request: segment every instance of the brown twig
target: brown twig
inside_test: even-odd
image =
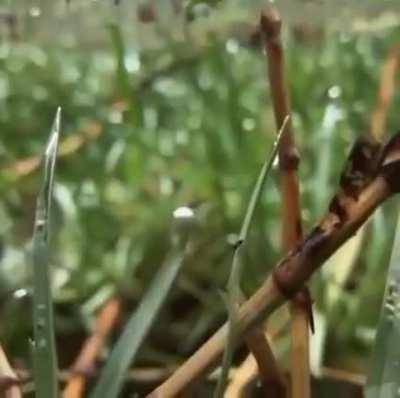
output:
[[[300,158],[295,143],[292,125],[290,120],[283,136],[279,154],[279,162],[281,174],[282,220],[282,242],[284,250],[288,252],[293,249],[302,237],[302,230],[299,188],[299,181],[297,173]],[[281,41],[281,18],[277,9],[270,5],[262,14],[260,26],[264,41],[268,64],[268,75],[271,89],[271,93],[276,124],[279,128],[281,122],[286,116],[291,114],[291,110],[289,92],[285,77],[285,70],[283,49]],[[294,298],[291,303],[292,324],[291,329],[292,341],[291,394],[292,398],[310,398],[309,337],[309,315],[311,310],[304,303],[301,296]]]
[[[381,140],[386,128],[387,115],[391,100],[394,94],[396,75],[399,67],[400,59],[400,45],[394,45],[389,52],[382,69],[378,94],[376,105],[371,117],[370,126],[370,133],[377,141]]]
[[[84,344],[81,351],[72,367],[72,371],[63,392],[63,398],[79,398],[83,396],[84,391],[87,378],[94,370],[95,366],[95,362],[99,354],[103,348],[108,337],[115,326],[119,316],[121,304],[120,299],[114,297],[108,301],[99,313],[93,333]]]
[[[257,364],[253,356],[252,355],[248,355],[245,360],[241,363],[239,367],[233,371],[233,376],[225,392],[224,397],[227,398],[239,398],[243,397],[243,393],[248,387],[251,382],[253,382],[259,372]]]
[[[258,371],[265,393],[269,397],[274,398],[285,397],[286,385],[284,376],[276,360],[262,327],[256,326],[248,331],[246,335],[246,343],[254,357],[257,363]]]
[[[7,398],[21,398],[22,395],[19,383],[19,379],[12,368],[3,349],[0,344],[0,371],[1,377],[0,392],[0,396]]]
[[[309,296],[308,289],[296,295],[290,304],[291,314],[292,319],[291,326],[291,362],[290,371],[291,377],[290,381],[292,398],[309,398],[311,395],[311,383],[310,360],[310,347],[309,326],[311,306],[311,299],[302,304],[302,294]]]
[[[285,202],[282,209],[282,241],[285,247],[289,251],[301,236],[301,222],[299,218],[300,213],[299,196],[299,186],[297,174],[297,170],[299,161],[299,156],[294,143],[292,122],[290,118],[285,127],[281,141],[279,156],[279,161],[281,172],[281,191],[282,197]],[[290,99],[284,73],[284,63],[282,47],[280,40],[281,19],[276,8],[270,5],[262,14],[261,19],[261,28],[267,53],[268,67],[268,75],[271,89],[271,93],[277,129],[281,127],[286,116],[290,114]]]
[[[284,373],[277,363],[274,355],[271,352],[270,362],[265,362],[263,371],[260,371],[259,365],[250,353],[237,369],[235,369],[225,394],[225,398],[235,398],[242,397],[248,386],[259,374],[261,378],[267,376],[267,379],[262,380],[265,393],[270,397],[276,386],[285,386],[286,382],[286,377]],[[264,335],[267,342],[273,341],[276,338],[283,333],[283,329],[287,326],[287,322],[281,322],[277,328],[269,328],[268,332],[264,331]],[[264,329],[261,325],[258,330]],[[268,359],[266,355],[263,358]],[[277,384],[276,380],[280,380]],[[269,349],[270,345],[267,346]]]
[[[351,237],[370,216],[376,208],[380,205],[392,194],[400,191],[400,134],[393,137],[383,149],[380,159],[375,169],[370,176],[363,176],[367,182],[363,185],[357,184],[358,189],[350,184],[340,186],[341,190],[333,199],[325,216],[318,224],[302,241],[295,250],[284,257],[262,285],[240,308],[238,312],[238,338],[243,336],[254,324],[270,315],[292,295],[299,291],[321,265],[346,241]],[[214,365],[222,353],[226,340],[229,325],[225,324],[204,344],[167,380],[148,396],[153,398],[158,397],[167,398],[176,396],[184,390]],[[353,159],[354,165],[360,165],[360,159]],[[361,162],[362,167],[366,163],[370,164],[370,162]],[[367,156],[369,151],[361,151]]]

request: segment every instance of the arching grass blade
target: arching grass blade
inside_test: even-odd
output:
[[[255,212],[258,203],[275,158],[278,152],[279,145],[282,134],[289,119],[287,115],[283,122],[274,144],[273,149],[263,165],[253,190],[245,215],[241,228],[237,242],[235,246],[232,260],[231,271],[228,282],[228,286],[227,305],[229,321],[229,330],[228,337],[223,356],[221,375],[220,375],[214,395],[214,398],[222,398],[226,384],[228,375],[232,360],[235,345],[237,325],[236,318],[236,308],[242,299],[243,295],[241,290],[240,283],[242,271],[242,262],[240,257],[241,251],[247,239],[248,234]]]

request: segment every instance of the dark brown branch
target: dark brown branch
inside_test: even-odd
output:
[[[347,240],[352,237],[378,206],[382,204],[392,194],[400,191],[400,134],[396,134],[383,149],[379,163],[372,180],[366,184],[356,197],[348,196],[342,191],[335,197],[346,215],[344,219],[333,211],[329,211],[326,215],[298,246],[295,250],[289,253],[277,266],[273,274],[275,278],[270,275],[259,289],[241,306],[238,312],[238,335],[241,336],[259,321],[270,315],[287,300],[276,286],[275,280],[279,280],[282,287],[292,294],[296,294],[310,278],[315,271]],[[196,380],[203,376],[218,360],[223,350],[226,340],[228,327],[226,323],[167,380],[148,396],[153,398],[158,397],[167,398],[177,396]]]

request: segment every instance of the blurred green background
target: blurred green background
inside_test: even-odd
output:
[[[35,202],[40,180],[36,157],[42,153],[57,106],[63,107],[61,150],[57,167],[52,242],[57,332],[61,368],[69,367],[92,324],[95,313],[114,293],[124,298],[123,317],[114,335],[119,335],[123,322],[133,309],[170,248],[174,210],[184,206],[193,209],[196,221],[190,227],[191,249],[181,274],[143,348],[136,366],[172,366],[178,364],[202,342],[226,317],[226,310],[218,291],[225,286],[229,271],[231,250],[258,172],[272,145],[275,132],[264,56],[256,32],[259,1],[249,6],[243,1],[154,1],[152,5],[122,0],[118,6],[109,1],[3,1],[0,7],[0,232],[0,339],[16,366],[30,368],[31,308],[31,268],[29,252]],[[297,144],[301,155],[300,171],[303,220],[307,231],[325,211],[352,142],[358,136],[367,132],[376,100],[381,67],[390,49],[400,41],[399,6],[392,1],[366,2],[362,5],[300,0],[296,2],[278,1],[285,25],[283,35]],[[382,298],[397,209],[396,198],[377,211],[367,225],[312,281],[317,333],[312,342],[314,371],[326,366],[364,373],[367,367]],[[248,294],[255,289],[282,254],[279,247],[281,205],[275,168],[260,203],[245,255],[244,289]],[[398,129],[396,110],[400,105],[400,95],[395,92],[388,117],[387,137]],[[285,336],[278,345],[284,357],[289,340]]]

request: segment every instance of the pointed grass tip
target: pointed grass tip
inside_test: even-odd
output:
[[[59,106],[58,105],[56,113],[52,127],[52,133],[58,132],[57,133],[61,132],[60,131],[61,117],[61,107]]]
[[[57,149],[60,130],[61,120],[61,107],[58,107],[56,113],[53,123],[48,141],[46,146],[45,155],[47,157],[51,156],[51,154],[55,154]]]

